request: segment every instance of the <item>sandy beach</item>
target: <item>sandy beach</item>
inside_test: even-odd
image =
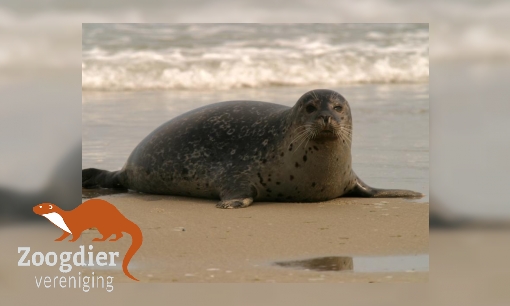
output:
[[[144,240],[142,247],[131,261],[129,271],[142,282],[182,282],[186,283],[205,282],[231,283],[238,282],[284,283],[291,282],[426,282],[428,278],[428,246],[429,242],[428,221],[428,203],[415,203],[400,199],[374,199],[342,198],[320,203],[257,203],[245,209],[226,210],[214,208],[215,201],[180,197],[132,194],[118,194],[100,197],[113,204],[127,217],[137,224],[143,230]],[[313,266],[282,267],[274,263],[328,257],[326,264],[336,260],[333,256],[351,257],[355,267],[331,271],[327,266],[315,271]],[[94,245],[94,251],[121,251],[121,259],[130,244],[130,238],[124,238],[115,243],[91,242],[93,238],[100,236],[96,230],[88,230],[82,234],[82,243]],[[118,265],[116,270],[93,270],[98,275],[113,275],[116,282],[133,282],[124,275]]]

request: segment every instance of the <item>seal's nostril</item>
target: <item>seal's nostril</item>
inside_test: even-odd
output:
[[[329,124],[331,122],[331,118],[330,116],[322,115],[319,117],[323,119],[321,120],[323,120],[325,124]]]

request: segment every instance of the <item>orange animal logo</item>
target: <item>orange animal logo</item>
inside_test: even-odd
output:
[[[123,272],[132,279],[138,281],[138,280],[130,274],[127,268],[131,259],[142,244],[143,238],[140,228],[134,223],[122,215],[116,207],[108,202],[100,199],[91,199],[83,203],[71,211],[66,211],[51,203],[44,203],[37,205],[33,208],[34,213],[45,217],[55,225],[63,230],[63,234],[54,241],[62,241],[70,235],[74,237],[68,241],[75,242],[84,230],[95,227],[101,233],[103,237],[93,239],[93,241],[106,241],[110,236],[114,235],[116,236],[108,241],[116,241],[123,236],[122,231],[130,234],[132,238],[132,243],[126,254],[122,264]]]

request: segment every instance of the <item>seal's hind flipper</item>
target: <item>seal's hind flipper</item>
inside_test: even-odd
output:
[[[344,196],[366,197],[381,198],[420,198],[425,196],[421,193],[408,190],[388,189],[380,189],[371,187],[366,184],[361,180],[357,177],[356,183],[352,190]]]
[[[127,187],[122,184],[120,180],[120,171],[116,171],[112,172],[93,168],[82,169],[82,187],[88,189],[97,188],[101,187],[102,188],[127,189]]]

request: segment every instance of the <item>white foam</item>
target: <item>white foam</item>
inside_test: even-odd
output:
[[[334,45],[320,40],[298,39],[294,41],[284,40],[275,40],[273,47],[269,44],[261,47],[250,46],[250,42],[238,42],[207,48],[196,47],[192,49],[178,48],[170,48],[156,51],[126,50],[111,52],[96,48],[83,52],[82,73],[82,89],[87,90],[133,90],[156,89],[222,89],[290,85],[365,83],[427,82],[429,74],[428,65],[428,49],[426,44],[413,42],[383,47],[367,43],[358,43]]]

